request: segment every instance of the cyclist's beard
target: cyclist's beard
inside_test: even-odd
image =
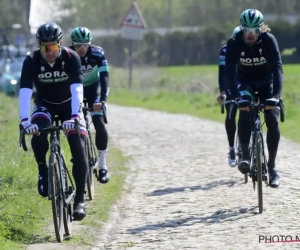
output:
[[[258,39],[259,36],[253,35],[246,35],[248,36],[244,36],[244,40],[246,44],[247,43],[249,45],[254,45]]]

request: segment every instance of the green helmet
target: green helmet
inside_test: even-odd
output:
[[[242,27],[249,28],[257,28],[261,27],[264,21],[264,18],[261,12],[257,10],[253,9],[247,9],[241,14],[240,19],[240,23]]]
[[[241,30],[241,26],[238,26],[233,30],[232,35],[233,36]]]
[[[92,37],[91,33],[89,29],[85,27],[77,27],[73,29],[71,35],[72,42],[77,43],[87,43],[91,42],[92,38]]]

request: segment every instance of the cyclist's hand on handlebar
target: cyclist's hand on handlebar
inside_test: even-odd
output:
[[[103,104],[102,102],[98,103],[94,103],[93,106],[93,110],[94,112],[98,112],[102,110]]]
[[[223,105],[227,97],[224,91],[223,90],[217,98],[217,102],[218,101],[220,105]]]
[[[65,132],[70,130],[74,130],[75,128],[75,120],[76,118],[79,122],[80,118],[79,116],[74,116],[76,117],[73,117],[69,120],[64,121],[62,125],[62,127],[64,131]]]
[[[275,109],[277,106],[279,102],[279,99],[278,99],[274,97],[273,98],[267,99],[266,98],[265,105],[265,109],[267,110],[271,109]]]
[[[26,121],[21,123],[27,134],[38,134],[39,132],[39,130],[37,124],[31,124],[30,122]]]
[[[236,100],[237,108],[238,106],[239,110],[244,111],[249,111],[250,109],[250,102],[247,100],[245,100],[241,98],[240,98]]]

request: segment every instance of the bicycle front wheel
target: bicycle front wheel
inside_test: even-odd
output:
[[[49,177],[50,191],[52,207],[52,211],[53,217],[54,227],[56,238],[58,242],[62,242],[63,240],[63,201],[62,196],[61,194],[62,190],[59,171],[59,162],[58,162],[56,154],[52,153],[51,152],[49,159]]]
[[[87,184],[88,194],[89,200],[93,200],[94,196],[94,188],[93,173],[94,165],[93,167],[94,158],[93,160],[93,155],[91,151],[91,146],[89,138],[86,143],[86,153],[88,161],[88,169],[87,180]]]
[[[262,185],[263,181],[262,174],[262,138],[260,132],[256,132],[255,137],[256,158],[257,181],[258,199],[259,213],[262,213],[263,211],[263,198]]]
[[[72,210],[71,203],[69,204],[66,205],[68,206],[64,206],[63,211],[63,220],[64,228],[66,236],[70,236],[71,234],[71,230],[72,214]],[[63,167],[65,171],[63,172],[65,173],[63,177],[65,180],[64,184],[64,188],[65,198],[69,189],[69,182],[70,182],[68,178],[69,177],[68,173],[66,169],[67,168],[66,163],[66,161],[62,150],[61,154],[62,166]]]

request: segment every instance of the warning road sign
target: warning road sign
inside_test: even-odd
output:
[[[127,27],[137,29],[146,29],[147,27],[147,25],[137,4],[134,2],[126,13],[122,20],[120,25],[123,27]]]

